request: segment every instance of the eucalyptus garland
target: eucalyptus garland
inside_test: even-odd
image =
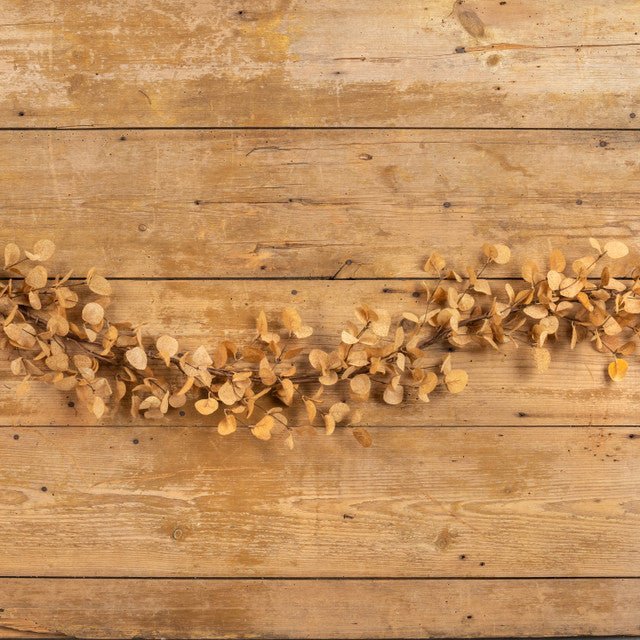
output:
[[[468,385],[468,372],[453,366],[450,352],[442,359],[443,348],[520,346],[530,350],[533,366],[542,372],[551,365],[550,341],[567,341],[571,348],[586,340],[609,358],[608,373],[612,381],[622,381],[628,369],[627,357],[635,353],[640,319],[640,274],[634,270],[626,279],[612,276],[610,262],[628,255],[628,247],[617,239],[602,245],[592,237],[590,253],[568,265],[561,250],[553,250],[544,269],[529,259],[521,266],[522,286],[516,291],[510,282],[494,292],[495,283],[482,277],[491,265],[509,263],[512,254],[505,244],[484,244],[480,265],[457,273],[439,253],[431,253],[423,269],[430,275],[416,294],[422,301],[421,310],[398,313],[393,320],[387,310],[356,305],[353,319],[346,323],[332,351],[312,347],[313,328],[304,322],[296,309],[284,308],[277,320],[259,312],[254,332],[243,346],[224,339],[213,348],[181,349],[178,336],[144,337],[140,324],[110,321],[107,312],[113,292],[111,284],[92,267],[85,276],[52,275],[44,264],[53,257],[56,248],[50,240],[41,240],[29,251],[10,242],[4,249],[5,278],[0,281],[0,349],[11,351],[11,373],[21,378],[16,393],[24,397],[33,381],[50,384],[61,391],[75,393],[82,407],[99,421],[126,401],[133,416],[159,420],[190,403],[201,415],[210,416],[220,435],[226,436],[244,428],[261,441],[279,437],[292,449],[296,438],[319,431],[332,435],[338,424],[349,427],[360,445],[371,446],[371,437],[365,428],[356,426],[361,420],[358,404],[371,398],[396,406],[410,398],[426,403],[438,387],[457,395]],[[343,401],[329,403],[323,396],[327,387],[339,387]]]

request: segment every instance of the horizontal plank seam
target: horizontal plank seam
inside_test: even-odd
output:
[[[82,640],[82,636],[60,636],[50,635],[46,633],[42,634],[36,631],[26,636],[17,635],[13,636],[2,636],[6,640],[32,640],[36,637],[42,640],[47,640],[49,637],[52,640]],[[638,635],[618,635],[599,636],[588,636],[588,640],[621,640],[626,638],[637,639]],[[446,636],[433,636],[429,635],[428,640],[465,640],[470,637],[477,637],[475,636],[468,636],[465,638]],[[132,640],[131,636],[112,636],[101,638],[91,636],[92,640]],[[554,640],[587,640],[583,634],[582,636],[552,636]],[[535,636],[518,636],[518,640],[549,640],[549,636],[545,637]],[[479,640],[510,640],[502,636],[480,636]],[[194,640],[189,636],[175,636],[171,635],[172,640]],[[324,638],[317,636],[313,636],[310,640],[336,640],[336,636]],[[221,640],[221,636],[214,636],[207,638],[198,637],[198,640]],[[416,640],[415,636],[408,638],[398,638],[389,635],[396,640]],[[272,638],[273,636],[267,635],[261,636],[257,634],[256,638]],[[140,640],[142,637],[134,637],[133,640]],[[0,623],[0,630],[4,627]]]
[[[83,636],[57,635],[52,635],[35,631],[26,636],[19,635],[2,637],[6,640],[32,640],[37,637],[41,640],[63,640],[82,640]],[[472,637],[481,640],[511,640],[506,636],[474,636],[457,637],[445,636],[430,636],[423,636],[429,640],[465,640]],[[536,636],[518,636],[517,640],[547,640],[551,637],[555,640],[586,640],[587,636]],[[634,634],[624,635],[617,634],[615,635],[589,635],[587,640],[621,640],[628,638],[637,640],[639,636]],[[123,636],[113,636],[100,638],[91,635],[92,640],[144,640],[145,636]],[[313,636],[308,640],[336,640],[336,636],[331,637]],[[172,640],[194,640],[191,636],[171,636]],[[198,640],[221,640],[224,636],[213,636],[205,638],[198,637]],[[416,640],[416,636],[405,638],[398,638],[389,635],[395,640]],[[257,635],[250,637],[272,639],[272,635]],[[0,625],[0,630],[7,628]]]
[[[589,576],[448,576],[416,576],[412,577],[400,576],[377,576],[373,577],[331,576],[326,577],[306,576],[295,577],[287,576],[146,576],[122,576],[118,575],[102,576],[85,575],[81,576],[47,575],[0,575],[0,580],[114,580],[131,581],[135,580],[154,581],[278,581],[294,582],[299,581],[316,582],[329,581],[333,582],[342,581],[358,582],[387,581],[399,582],[420,581],[540,581],[615,580],[640,580],[640,576],[601,576],[597,575]]]
[[[502,131],[517,132],[536,131],[611,132],[639,132],[640,128],[636,127],[465,127],[443,126],[319,126],[183,126],[179,127],[159,126],[112,126],[63,125],[59,126],[39,127],[0,127],[0,132],[59,131],[218,131],[272,131],[276,130],[289,131],[326,131],[343,130],[410,131]]]

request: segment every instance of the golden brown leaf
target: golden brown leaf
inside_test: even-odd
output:
[[[621,358],[617,358],[609,364],[608,368],[608,372],[611,380],[616,381],[620,381],[624,378],[626,374],[628,369],[628,365],[627,361]]]
[[[271,439],[271,433],[275,425],[275,419],[270,415],[265,415],[255,426],[251,428],[251,433],[257,438],[261,440],[267,440]]]
[[[176,339],[168,335],[161,335],[156,341],[156,347],[166,366],[169,366],[172,357],[176,356],[179,350],[179,344]]]
[[[219,434],[223,436],[229,435],[235,432],[237,427],[237,422],[236,417],[232,414],[225,414],[224,418],[218,423],[217,429]]]
[[[39,265],[30,270],[27,274],[25,278],[25,283],[33,289],[43,289],[47,284],[48,275],[45,266]]]
[[[217,400],[211,396],[207,398],[201,399],[195,402],[195,409],[201,414],[206,416],[214,413],[217,411],[219,404]]]
[[[444,376],[445,383],[450,393],[455,394],[462,392],[468,383],[468,375],[465,370],[457,369],[453,369]]]
[[[4,249],[4,268],[10,267],[16,263],[20,261],[21,255],[21,250],[16,244],[12,243],[8,243]]]
[[[613,259],[616,259],[624,257],[628,254],[629,250],[626,244],[620,241],[614,240],[607,242],[604,246],[604,251],[606,252],[607,256]]]
[[[357,441],[362,447],[367,448],[371,447],[373,441],[371,436],[368,430],[362,427],[357,427],[351,430],[354,437]]]
[[[125,356],[127,360],[131,366],[138,370],[145,370],[147,367],[147,355],[145,351],[139,346],[133,348],[126,351]]]
[[[102,321],[104,317],[104,308],[99,304],[95,302],[90,302],[83,307],[82,314],[82,319],[86,322],[91,325],[99,325]]]

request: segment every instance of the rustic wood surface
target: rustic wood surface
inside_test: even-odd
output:
[[[6,609],[0,621],[0,638],[76,637],[101,638],[140,637],[152,628],[158,638],[184,638],[185,627],[193,638],[230,637],[262,637],[266,627],[277,637],[293,635],[298,638],[395,638],[512,636],[624,634],[639,629],[636,609],[640,593],[639,579],[499,580],[215,580],[131,580],[11,579],[0,582],[0,596]]]
[[[10,126],[271,126],[634,127],[638,77],[633,61],[640,51],[640,6],[633,0],[612,3],[589,0],[568,4],[560,0],[405,1],[383,0],[346,6],[338,0],[251,0],[103,2],[27,0],[3,1],[0,80],[5,89],[0,100],[1,119]]]
[[[625,240],[632,251],[620,274],[640,259],[638,201],[640,5],[635,1],[485,0],[340,3],[335,0],[146,0],[142,2],[0,0],[0,244],[50,238],[60,247],[54,266],[85,271],[93,265],[117,280],[111,313],[119,319],[145,322],[145,334],[174,333],[187,346],[252,337],[252,318],[261,307],[273,318],[284,305],[293,305],[315,326],[318,345],[330,346],[359,301],[399,311],[420,308],[418,290],[425,256],[436,248],[460,267],[476,258],[482,241],[511,244],[515,260],[490,272],[495,291],[517,276],[525,255],[544,263],[549,248],[562,247],[572,259],[583,254],[589,237]],[[398,410],[373,401],[362,407],[375,443],[363,450],[344,426],[333,435],[296,441],[295,451],[240,435],[221,440],[204,417],[188,411],[161,424],[133,420],[122,410],[96,424],[65,395],[37,385],[18,401],[5,353],[0,360],[0,638],[418,638],[640,635],[639,370],[614,386],[605,376],[606,359],[585,345],[574,352],[554,344],[552,368],[544,375],[535,374],[528,351],[454,353],[455,362],[470,372],[470,385],[461,396],[436,393],[428,405],[411,403]]]
[[[345,428],[332,438],[322,436],[300,441],[294,455],[278,440],[265,444],[246,434],[224,439],[205,427],[141,427],[0,429],[0,575],[13,576],[356,577],[542,577],[615,576],[634,577],[640,558],[637,540],[640,480],[636,471],[640,438],[639,428],[396,428],[372,428],[374,446],[364,451]]]
[[[633,250],[627,264],[637,262],[640,223],[635,212],[640,174],[640,132],[442,131],[367,130],[347,131],[82,131],[54,132],[0,132],[0,205],[3,215],[0,241],[12,241],[17,227],[27,244],[47,233],[61,248],[57,262],[62,269],[71,264],[82,271],[97,265],[106,275],[124,277],[329,277],[339,271],[340,278],[421,277],[425,257],[433,247],[450,256],[459,268],[478,259],[480,245],[489,238],[513,246],[513,262],[490,269],[493,276],[520,276],[518,265],[529,255],[545,264],[550,247],[564,248],[574,259],[589,251],[588,236],[629,241]]]

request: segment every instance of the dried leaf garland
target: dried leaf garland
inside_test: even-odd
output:
[[[330,351],[304,346],[314,332],[295,308],[284,308],[276,321],[260,310],[256,322],[256,339],[243,346],[224,340],[210,349],[202,344],[191,351],[181,350],[178,338],[165,334],[148,343],[137,326],[110,321],[108,314],[112,285],[92,268],[84,278],[72,279],[72,272],[54,278],[43,264],[55,254],[54,243],[41,239],[28,251],[11,242],[4,247],[4,268],[9,278],[0,282],[0,347],[12,350],[10,372],[21,379],[17,392],[23,398],[34,380],[48,383],[65,392],[74,391],[81,405],[99,420],[127,399],[132,415],[159,420],[173,410],[191,407],[201,416],[211,416],[219,434],[225,437],[243,428],[263,442],[281,436],[284,446],[293,449],[297,438],[320,432],[331,434],[339,427],[348,426],[356,441],[365,448],[373,444],[370,433],[362,426],[357,404],[371,398],[394,406],[415,398],[428,403],[435,392],[461,393],[470,381],[467,372],[453,366],[450,353],[442,360],[443,348],[530,346],[532,367],[542,373],[552,365],[550,342],[565,341],[573,348],[587,341],[611,359],[606,370],[612,382],[624,379],[640,333],[640,272],[634,271],[626,280],[613,276],[610,262],[628,255],[628,247],[617,239],[602,244],[593,238],[588,242],[594,252],[569,263],[558,248],[550,252],[546,271],[529,259],[522,266],[523,288],[517,291],[508,283],[500,293],[482,275],[492,264],[505,265],[511,258],[510,248],[500,243],[485,243],[481,267],[467,266],[459,275],[436,251],[430,255],[423,269],[438,282],[424,283],[417,295],[425,302],[421,310],[401,312],[395,325],[387,310],[358,305]],[[328,404],[323,390],[334,387],[342,400]],[[600,261],[607,261],[596,278],[593,270]]]

